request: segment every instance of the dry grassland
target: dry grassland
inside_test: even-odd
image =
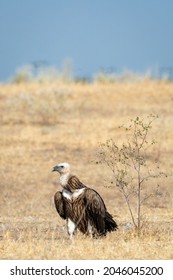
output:
[[[153,198],[143,206],[143,217],[144,225],[140,238],[133,228],[127,229],[126,225],[131,222],[129,214],[120,193],[114,188],[103,187],[110,175],[105,166],[93,164],[99,144],[112,137],[118,143],[125,141],[125,136],[118,127],[123,124],[127,124],[130,119],[139,116],[145,117],[152,113],[159,115],[159,119],[154,123],[152,131],[154,138],[159,142],[153,147],[152,158],[161,160],[161,168],[168,173],[172,172],[173,164],[173,83],[169,82],[145,80],[139,83],[112,83],[102,84],[96,83],[90,84],[51,82],[38,83],[12,84],[0,85],[0,121],[1,125],[0,140],[0,259],[173,259],[173,185],[171,176],[160,180],[160,190],[158,196]],[[58,175],[51,172],[51,169],[56,163],[68,161],[72,167],[72,171],[86,184],[96,189],[104,197],[108,210],[112,213],[119,225],[119,230],[102,239],[93,240],[78,233],[75,239],[75,243],[71,244],[67,237],[65,224],[56,213],[53,202],[54,193],[60,188],[58,181]],[[155,179],[146,186],[149,190],[157,183]]]

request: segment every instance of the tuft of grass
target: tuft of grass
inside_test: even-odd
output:
[[[60,224],[53,227],[51,223],[46,221],[25,223],[20,221],[13,227],[4,230],[3,237],[1,237],[0,247],[1,257],[3,259],[81,259],[126,259],[128,255],[128,259],[172,259],[172,242],[173,232],[168,230],[162,225],[153,229],[152,224],[148,224],[147,227],[142,230],[140,237],[135,229],[132,228],[127,230],[123,225],[120,225],[119,230],[115,233],[109,233],[105,238],[90,239],[90,237],[86,237],[78,232],[74,238],[73,242],[68,239],[65,228]],[[165,248],[163,253],[163,247]]]

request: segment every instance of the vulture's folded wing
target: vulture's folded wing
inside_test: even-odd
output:
[[[100,196],[97,192],[92,189],[88,188],[85,191],[85,195],[84,199],[85,199],[86,210],[90,220],[92,221],[92,224],[96,229],[99,235],[105,234],[106,230],[105,229],[105,222],[106,208],[102,198]]]
[[[55,193],[54,197],[54,201],[56,209],[59,214],[61,218],[66,219],[66,217],[64,209],[64,203],[63,199],[62,192],[59,192],[59,191]]]

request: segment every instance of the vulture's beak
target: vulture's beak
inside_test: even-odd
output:
[[[55,166],[52,168],[52,172],[57,171],[59,171],[59,166]]]

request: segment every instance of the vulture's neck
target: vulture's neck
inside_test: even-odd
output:
[[[66,186],[70,176],[70,173],[65,173],[67,174],[62,174],[60,177],[60,183],[62,187]]]

